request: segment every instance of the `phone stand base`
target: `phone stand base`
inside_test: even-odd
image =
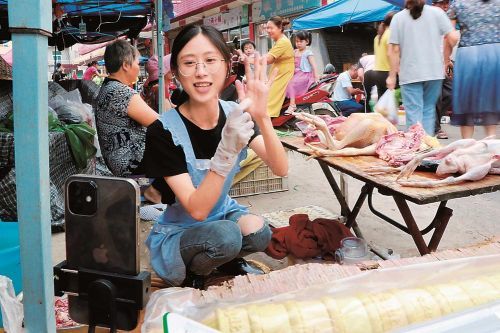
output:
[[[95,332],[95,327],[98,326],[110,328],[110,332],[117,332],[117,329],[126,330],[133,330],[137,324],[138,318],[126,318],[132,316],[137,317],[139,311],[144,308],[148,301],[150,292],[151,280],[151,274],[145,271],[141,272],[137,275],[129,275],[110,273],[85,269],[76,270],[68,268],[65,260],[54,267],[54,287],[56,296],[61,296],[67,294],[72,297],[76,297],[80,301],[86,302],[88,306],[88,317],[89,333]],[[124,327],[120,327],[122,322],[131,323],[135,323],[135,325]]]

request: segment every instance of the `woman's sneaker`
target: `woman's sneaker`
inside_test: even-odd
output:
[[[252,274],[257,275],[261,275],[266,273],[263,270],[253,265],[242,258],[236,258],[216,268],[218,271],[227,274],[235,276],[242,275]]]

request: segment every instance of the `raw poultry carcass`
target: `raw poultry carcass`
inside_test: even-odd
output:
[[[440,147],[439,143],[436,138],[428,136],[420,123],[411,126],[406,132],[400,131],[386,135],[379,140],[376,147],[376,154],[378,158],[384,160],[392,167],[397,167],[405,164],[412,160],[416,154],[434,148]]]
[[[380,114],[376,113],[355,113],[346,118],[335,130],[332,136],[325,121],[320,117],[305,113],[294,113],[296,118],[307,122],[316,127],[321,143],[325,145],[325,149],[306,143],[309,148],[307,152],[315,156],[345,156],[376,155],[376,147],[381,138],[388,134],[397,133],[397,128]]]
[[[500,140],[487,138],[479,141],[472,139],[464,139],[456,141],[443,148],[419,155],[414,158],[402,168],[400,173],[397,179],[398,183],[404,186],[421,187],[434,187],[455,184],[465,181],[473,181],[482,179],[488,174],[500,174]],[[406,180],[402,180],[402,178],[408,178],[421,163],[424,159],[431,160],[441,160],[436,171],[436,175],[461,174],[457,177],[451,176],[441,180],[414,181]]]
[[[304,143],[317,143],[321,142],[319,137],[317,128],[313,125],[308,122],[304,121],[296,122],[296,126],[301,130],[304,135]],[[345,122],[347,118],[343,116],[333,117],[326,115],[318,115],[318,117],[324,120],[329,130],[330,134],[334,135],[335,131]]]

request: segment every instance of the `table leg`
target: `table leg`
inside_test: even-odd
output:
[[[362,232],[356,222],[352,225],[351,229],[352,228],[354,233],[356,237],[360,238],[365,239],[362,233]]]
[[[396,227],[404,232],[409,234],[410,233],[407,227],[398,222],[379,211],[374,207],[373,202],[373,190],[368,193],[368,206],[371,212],[378,217]],[[380,194],[380,189],[379,192]]]
[[[359,196],[351,212],[347,217],[347,219],[346,226],[351,229],[352,225],[356,223],[356,218],[360,211],[361,207],[362,207],[367,196],[372,192],[374,187],[372,185],[366,184],[362,187],[362,188]]]
[[[411,220],[407,221],[408,215],[414,221],[413,217],[404,199],[401,198],[403,207],[401,207],[397,200],[395,200],[408,228],[376,210],[373,206],[372,199],[372,190],[368,194],[368,204],[371,211],[377,216],[408,234],[412,235],[419,250],[422,254],[421,248],[424,246],[419,247],[418,244],[420,238],[434,229],[434,231],[428,246],[426,246],[430,252],[436,251],[443,234],[452,215],[453,210],[447,207],[446,208],[447,201],[443,201],[441,202],[433,220],[427,227],[420,231],[416,226],[412,229],[410,229]]]
[[[332,189],[341,207],[341,215],[344,216],[349,223],[348,227],[353,229],[356,236],[360,238],[364,238],[360,229],[355,220],[355,218],[359,212],[359,208],[357,214],[352,217],[352,213],[347,203],[342,191],[339,187],[328,165],[323,161],[317,160]],[[363,195],[363,193],[359,196]]]
[[[342,194],[345,199],[347,205],[349,205],[349,197],[348,184],[346,179],[346,175],[344,173],[340,173],[340,189]]]
[[[415,243],[421,255],[430,254],[430,249],[426,244],[424,239],[417,225],[408,205],[406,200],[394,194],[393,197],[400,212],[401,212],[402,216]]]
[[[446,207],[446,201],[442,201],[440,205],[438,210],[436,214],[436,224],[435,230],[433,234],[429,243],[429,247],[430,251],[436,251],[440,241],[448,224],[449,220],[453,214],[453,209]]]
[[[341,207],[341,215],[347,218],[350,214],[350,210],[348,205],[343,194],[336,181],[327,163],[323,161],[319,160],[318,161],[318,162],[331,187]]]

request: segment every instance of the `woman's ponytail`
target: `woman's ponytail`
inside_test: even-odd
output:
[[[382,36],[384,33],[390,26],[392,19],[396,12],[392,11],[385,15],[383,22],[379,25],[377,32],[378,39],[378,43],[380,46]]]

